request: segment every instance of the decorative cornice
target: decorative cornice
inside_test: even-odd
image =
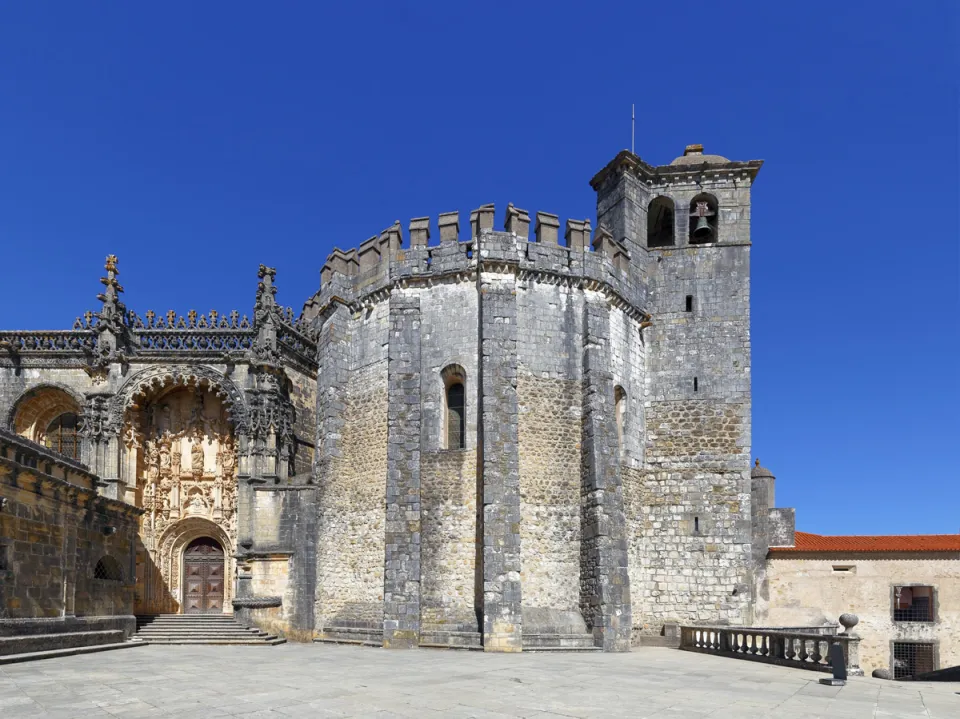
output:
[[[726,174],[748,178],[753,182],[763,163],[762,159],[743,162],[710,163],[654,166],[645,162],[638,156],[627,150],[623,150],[590,180],[591,187],[597,192],[608,178],[628,173],[649,184],[670,180],[687,179],[694,181],[700,177]]]

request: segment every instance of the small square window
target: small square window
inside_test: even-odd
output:
[[[693,312],[693,295],[687,295],[685,299],[685,312]]]
[[[894,621],[903,622],[934,622],[934,607],[935,591],[933,587],[927,586],[894,586],[893,609]]]

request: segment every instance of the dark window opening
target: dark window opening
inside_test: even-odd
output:
[[[675,214],[673,200],[662,196],[654,199],[648,207],[647,228],[647,247],[659,247],[672,246],[676,243],[674,237],[675,231]]]
[[[693,382],[693,386],[694,392],[698,392],[698,379],[699,378],[695,377]]]
[[[465,449],[465,394],[464,385],[458,382],[450,385],[446,390],[447,412],[447,425],[446,438],[447,449]]]
[[[685,301],[685,312],[692,312],[693,308],[693,295],[687,295]]]
[[[119,563],[112,557],[106,555],[98,561],[94,570],[94,579],[123,582],[123,573]]]
[[[717,231],[718,207],[716,198],[712,195],[706,194],[699,194],[691,201],[689,215],[689,244],[697,244],[717,242]]]
[[[915,622],[930,622],[934,621],[933,603],[934,599],[934,588],[927,586],[896,586],[894,590],[894,621]]]
[[[695,534],[700,532],[699,519],[700,518],[696,517],[694,519],[694,530]]]
[[[64,413],[57,417],[48,425],[45,435],[45,443],[47,447],[70,458],[80,460],[80,444],[78,432],[78,416],[73,413]]]
[[[934,650],[933,644],[926,644],[906,642],[895,642],[893,646],[893,667],[894,679],[901,679],[935,671]]]
[[[622,386],[617,385],[614,392],[615,404],[615,417],[617,426],[618,440],[618,446],[622,452],[623,446],[625,410],[626,407],[625,402],[626,396],[625,391]]]

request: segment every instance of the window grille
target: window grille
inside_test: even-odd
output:
[[[934,588],[927,586],[895,586],[894,591],[894,621],[909,622],[934,622]]]
[[[78,435],[78,416],[73,413],[65,413],[58,416],[48,425],[45,436],[45,443],[47,447],[68,457],[80,460],[80,443]]]
[[[895,642],[893,646],[893,670],[895,680],[934,671],[935,667],[934,656],[934,644],[927,644],[907,642]]]
[[[107,555],[101,558],[97,563],[94,570],[94,578],[97,579],[111,581],[123,581],[123,575],[122,570],[118,562],[114,558]]]

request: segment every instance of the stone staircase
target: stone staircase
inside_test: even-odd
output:
[[[231,615],[215,614],[198,614],[192,615],[163,614],[153,615],[137,616],[137,632],[132,641],[153,644],[206,645],[271,645],[284,644],[286,640],[253,627],[247,627],[239,623]]]

